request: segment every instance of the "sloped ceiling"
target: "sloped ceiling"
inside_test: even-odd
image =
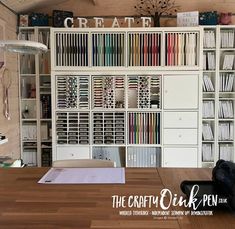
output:
[[[66,0],[0,0],[0,2],[1,2],[10,9],[17,13],[21,13],[28,12],[32,11],[38,8],[45,7],[52,5],[55,5],[62,2],[66,2]],[[87,0],[93,2],[94,5],[96,1],[96,0]]]

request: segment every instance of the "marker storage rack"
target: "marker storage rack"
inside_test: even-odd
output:
[[[62,144],[69,144],[74,145],[76,144],[85,145],[89,144],[89,113],[87,112],[57,112],[56,115],[56,128],[57,144],[61,145]]]
[[[124,145],[125,143],[125,113],[123,112],[94,112],[93,115],[93,144],[101,145],[104,144],[111,144]]]

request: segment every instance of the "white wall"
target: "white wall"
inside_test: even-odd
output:
[[[18,80],[17,63],[17,55],[12,53],[5,53],[6,61],[6,66],[9,70],[11,76],[12,82],[11,86],[9,90],[9,98],[10,110],[11,120],[8,121],[3,115],[3,91],[1,81],[0,82],[0,132],[6,135],[9,140],[6,144],[0,145],[0,156],[6,155],[15,158],[20,158],[20,151],[19,128],[19,100],[18,96],[19,92]],[[17,16],[7,9],[4,6],[0,5],[0,18],[1,22],[5,23],[5,39],[15,39],[17,38],[16,34]]]

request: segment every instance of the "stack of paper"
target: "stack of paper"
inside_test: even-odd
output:
[[[222,63],[221,61],[221,66],[222,70],[233,70],[234,68],[234,53],[230,52],[224,52],[221,57]]]
[[[221,35],[221,48],[233,48],[234,46],[234,30],[231,30],[227,29],[225,30],[221,30],[220,37]]]
[[[234,140],[234,126],[233,122],[221,122],[223,123],[219,123],[218,134],[219,141],[220,140]]]
[[[231,92],[233,91],[234,83],[234,73],[220,73],[219,91],[222,92]]]
[[[220,158],[221,159],[225,160],[230,161],[232,160],[233,152],[233,145],[229,144],[220,144],[219,148]]]
[[[207,52],[203,54],[203,69],[206,70],[215,70],[215,53],[213,52]]]
[[[214,118],[214,101],[203,101],[203,118]]]
[[[29,124],[25,125],[22,125],[22,139],[25,140],[36,140],[37,138],[37,129],[36,124]]]
[[[36,149],[24,149],[24,151],[22,153],[22,157],[23,163],[27,165],[28,166],[37,166],[37,154]]]
[[[215,31],[213,30],[206,30],[204,31],[203,40],[203,47],[206,48],[215,48]]]
[[[233,118],[234,116],[233,101],[231,100],[227,100],[225,101],[219,101],[219,118]]]
[[[214,88],[213,84],[211,80],[211,77],[207,76],[209,75],[204,74],[203,77],[203,91],[206,92],[214,92]]]
[[[47,184],[121,184],[125,183],[125,169],[123,168],[51,168],[39,181],[38,183]]]
[[[212,144],[203,144],[202,147],[202,161],[204,162],[213,161],[214,159],[214,145]]]
[[[128,148],[127,159],[127,167],[160,167],[161,163],[161,150],[160,148],[148,147],[130,147]]]
[[[209,123],[203,123],[202,130],[202,134],[203,140],[213,140],[214,136],[213,138],[213,134],[211,126]]]

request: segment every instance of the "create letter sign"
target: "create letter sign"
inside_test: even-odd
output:
[[[81,28],[88,28],[88,19],[86,18],[77,17],[76,19],[78,22],[78,27]],[[96,28],[104,28],[104,21],[105,19],[101,17],[93,17],[94,23]],[[151,27],[151,17],[141,17],[142,27]],[[70,27],[74,27],[74,18],[70,17],[67,17],[64,21],[64,25],[66,28]],[[128,27],[132,27],[132,26],[135,22],[135,18],[133,17],[124,17],[124,21],[127,26]],[[120,24],[117,18],[118,17],[114,17],[111,27],[114,28],[120,28]],[[69,26],[70,25],[72,26]]]

